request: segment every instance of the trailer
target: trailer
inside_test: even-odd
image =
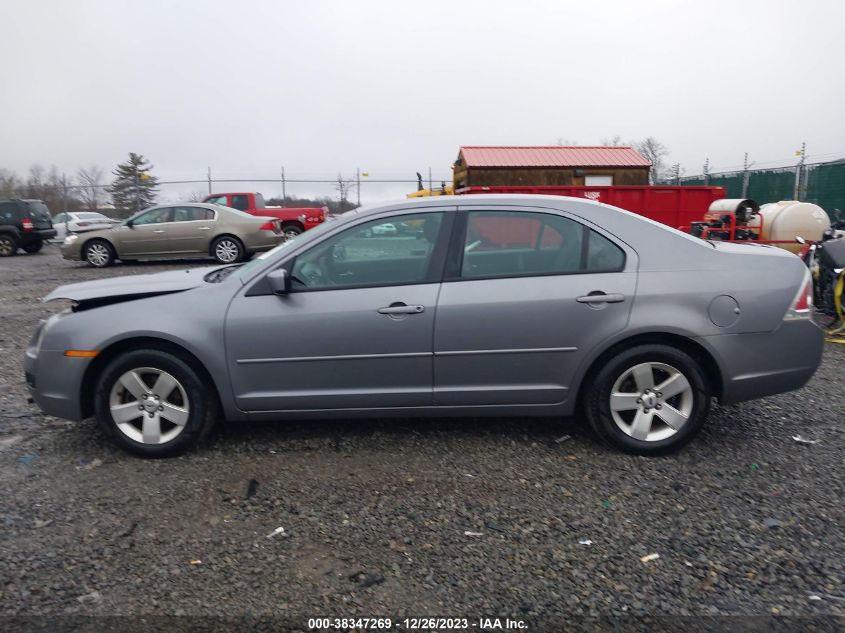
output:
[[[702,219],[714,201],[724,198],[726,193],[724,187],[704,186],[541,186],[520,185],[518,186],[474,186],[461,188],[455,191],[455,195],[467,195],[493,193],[540,194],[584,198],[618,207],[630,211],[675,228],[688,230],[692,224]]]

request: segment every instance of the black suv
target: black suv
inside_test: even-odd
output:
[[[14,200],[0,200],[0,257],[12,256],[21,248],[28,253],[34,253],[39,251],[43,245],[43,241],[56,236],[49,211],[45,204],[39,200],[28,200],[16,199]]]

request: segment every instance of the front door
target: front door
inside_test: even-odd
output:
[[[461,251],[449,255],[450,266],[440,293],[434,339],[435,404],[445,406],[512,404],[547,405],[563,403],[570,397],[569,390],[573,375],[586,355],[600,342],[626,326],[636,287],[636,253],[570,218],[555,213],[479,209],[462,212],[458,230],[464,232],[464,239],[456,242]]]
[[[292,291],[283,297],[268,293],[260,282],[233,300],[226,320],[226,347],[233,391],[239,409],[256,412],[331,409],[412,407],[432,405],[432,341],[437,297],[452,214],[434,210],[369,221],[328,237],[283,265],[291,272]],[[420,229],[412,234],[400,234],[385,227],[403,220]]]
[[[155,254],[159,254],[168,250],[168,231],[171,224],[173,209],[169,207],[158,207],[145,212],[134,219],[131,226],[124,225],[116,229],[117,233],[116,239],[120,256],[131,256]]]

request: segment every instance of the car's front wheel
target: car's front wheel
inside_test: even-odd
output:
[[[678,449],[687,443],[700,431],[707,416],[712,396],[705,373],[698,361],[684,351],[666,345],[648,344],[630,348],[614,356],[597,372],[588,388],[585,400],[585,410],[590,423],[601,437],[627,452],[645,455],[664,454]]]
[[[211,254],[219,263],[226,264],[231,264],[240,261],[244,254],[245,250],[241,242],[236,238],[228,236],[223,236],[218,238],[212,243]]]
[[[113,263],[115,255],[112,246],[104,240],[93,240],[85,245],[83,253],[85,261],[91,266],[101,268],[107,267]]]
[[[114,359],[101,374],[96,390],[95,414],[98,422],[105,433],[119,446],[142,457],[157,458],[178,455],[196,444],[213,425],[217,414],[216,397],[208,389],[195,369],[182,358],[169,352],[154,350],[139,350],[123,354]]]

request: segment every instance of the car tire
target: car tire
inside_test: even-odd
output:
[[[281,226],[282,232],[286,240],[288,239],[292,239],[304,232],[304,229],[300,225],[293,223],[286,223]]]
[[[0,234],[0,257],[7,257],[15,255],[18,249],[18,244],[17,240],[13,235],[5,234]]]
[[[95,394],[95,415],[100,428],[115,444],[136,455],[147,458],[161,458],[179,455],[197,444],[211,429],[217,417],[217,396],[211,393],[199,373],[184,359],[173,353],[157,350],[138,350],[121,354],[109,363],[98,379]]]
[[[601,438],[626,452],[642,455],[661,455],[680,449],[700,431],[708,414],[712,395],[706,375],[698,361],[682,350],[665,345],[647,344],[633,347],[614,355],[591,377],[584,402],[585,413],[592,427]]]
[[[242,243],[237,238],[230,236],[221,236],[214,240],[211,247],[211,254],[218,263],[225,264],[232,264],[241,261],[245,253],[245,249]]]
[[[37,253],[42,249],[43,243],[40,239],[37,241],[33,242],[22,247],[25,252],[29,254]]]
[[[98,268],[104,268],[109,266],[114,262],[115,256],[114,250],[110,243],[104,240],[96,239],[87,243],[83,249],[83,259],[91,266]]]

